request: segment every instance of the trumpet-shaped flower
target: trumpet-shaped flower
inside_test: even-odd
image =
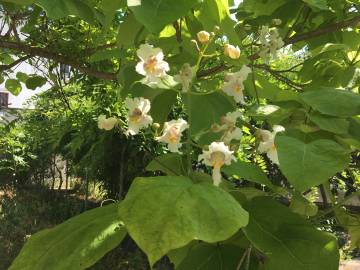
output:
[[[164,54],[160,48],[155,48],[151,45],[147,44],[142,44],[137,51],[137,55],[141,60],[136,66],[136,71],[140,74],[145,76],[148,83],[159,83],[160,79],[166,76],[166,72],[170,70],[169,66],[167,62],[163,60],[164,58]]]
[[[260,133],[261,140],[258,147],[258,151],[261,153],[266,153],[269,159],[274,163],[279,165],[279,163],[277,151],[275,143],[275,137],[278,132],[282,132],[285,131],[285,128],[279,125],[274,125],[273,127],[273,131],[271,132],[267,130],[259,130],[259,135]]]
[[[149,99],[145,99],[141,97],[139,98],[126,98],[125,103],[125,105],[128,110],[128,129],[126,132],[127,135],[133,135],[137,134],[140,130],[145,128],[151,125],[153,120],[151,116],[147,114],[149,112],[151,107]]]
[[[223,91],[230,96],[233,96],[236,102],[239,103],[245,104],[244,95],[243,93],[244,87],[243,83],[251,72],[251,70],[248,66],[244,65],[245,66],[242,66],[241,70],[235,73],[230,73],[226,74],[225,78],[225,82],[222,88]]]
[[[181,148],[182,144],[181,142],[182,132],[188,128],[190,128],[188,124],[185,120],[181,119],[177,119],[179,120],[173,120],[164,123],[164,127],[162,136],[155,138],[159,141],[168,144],[168,149],[172,152],[176,152],[181,153],[178,148]]]
[[[229,147],[224,144],[224,142],[212,142],[209,147],[209,150],[207,151],[204,150],[202,154],[199,155],[198,160],[205,164],[205,165],[213,167],[213,171],[212,176],[214,185],[218,187],[221,182],[221,167],[225,165],[230,165],[233,160],[237,161],[236,160],[233,154],[235,152],[231,151],[230,151]]]
[[[233,59],[238,59],[240,56],[241,51],[240,50],[238,46],[235,47],[235,46],[229,44],[225,44],[224,49],[224,54],[229,57]]]
[[[174,80],[180,83],[181,83],[183,92],[187,92],[189,89],[191,82],[192,81],[195,74],[194,69],[194,67],[191,67],[190,64],[186,63],[185,63],[181,69],[179,73],[179,74],[174,76]]]
[[[118,120],[114,117],[106,118],[106,116],[104,115],[100,115],[98,118],[98,127],[99,129],[103,129],[108,131],[114,128],[114,127],[118,122]]]
[[[221,118],[222,127],[221,125],[220,130],[224,130],[224,134],[222,138],[225,143],[228,144],[233,140],[240,140],[243,134],[240,128],[236,127],[236,123],[237,119],[241,117],[242,113],[239,111],[233,111],[235,112],[231,112],[227,113],[224,117]]]

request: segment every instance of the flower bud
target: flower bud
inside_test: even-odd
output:
[[[204,44],[209,42],[210,38],[210,33],[209,33],[206,31],[201,31],[197,33],[197,37],[200,43]]]
[[[235,47],[235,46],[229,44],[225,44],[224,49],[224,54],[229,57],[233,59],[238,59],[240,56],[240,52],[241,52],[238,46]]]
[[[152,127],[155,131],[156,130],[160,128],[160,124],[158,123],[153,123]]]
[[[278,18],[276,18],[272,20],[272,24],[276,26],[278,26],[282,24],[282,20]]]

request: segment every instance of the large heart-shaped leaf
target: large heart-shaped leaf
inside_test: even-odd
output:
[[[196,0],[176,0],[176,6],[174,6],[174,1],[170,0],[145,0],[147,1],[142,1],[141,5],[135,6],[131,6],[130,8],[134,14],[137,20],[143,24],[150,31],[156,33],[160,32],[166,25],[173,22],[182,16],[187,14],[190,9],[200,1]]]
[[[78,270],[85,269],[92,265],[109,251],[117,246],[125,236],[126,232],[122,226],[117,212],[118,204],[113,204],[108,206],[97,208],[76,216],[53,228],[41,231],[31,236],[9,269],[10,270],[37,270],[41,269],[62,270]]]
[[[265,262],[265,270],[271,270],[289,269],[294,270],[337,270],[339,263],[339,255],[336,238],[330,234],[317,230],[304,219],[292,212],[286,207],[268,197],[256,197],[246,207],[250,214],[249,225],[242,230],[255,247],[264,253],[267,258]]]
[[[316,110],[322,113],[330,115],[342,117],[346,117],[360,114],[360,95],[346,90],[340,90],[334,89],[324,88],[322,89],[309,91],[305,92],[300,95],[301,99]]]
[[[309,142],[304,142],[292,137],[284,136],[276,136],[276,142],[281,170],[293,186],[300,191],[304,191],[309,188],[323,183],[336,173],[344,169],[349,162],[349,156],[348,151],[334,141],[322,139]]]
[[[231,236],[248,222],[248,214],[242,208],[236,200],[223,190],[207,183],[194,184],[190,179],[181,176],[165,177],[140,178],[136,178],[120,208],[120,214],[130,235],[143,250],[147,255],[151,264],[155,263],[159,259],[164,255],[171,250],[184,246],[194,239],[212,243],[224,240]]]
[[[19,95],[22,89],[21,84],[19,81],[20,80],[12,79],[7,79],[5,83],[5,88],[11,93],[16,96]]]

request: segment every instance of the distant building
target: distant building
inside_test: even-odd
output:
[[[50,87],[50,85],[46,84],[43,86],[34,90],[27,89],[25,85],[22,82],[22,90],[19,95],[15,96],[5,89],[5,83],[0,85],[0,122],[10,122],[16,119],[16,112],[20,109],[33,109],[33,104],[28,100],[33,96],[44,91]],[[13,76],[15,76],[17,72],[21,71],[21,72],[29,74],[35,74],[39,71],[36,70],[30,65],[26,63],[21,63],[14,71]]]

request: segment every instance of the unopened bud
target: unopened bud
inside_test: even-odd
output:
[[[209,33],[206,31],[201,31],[197,33],[197,37],[200,43],[204,44],[209,42],[210,38],[210,33]]]
[[[235,46],[229,44],[225,44],[224,49],[224,54],[229,57],[233,59],[238,59],[240,56],[241,51],[240,50],[238,46],[235,47]]]
[[[152,126],[153,129],[156,130],[160,128],[160,124],[158,123],[153,123]]]

